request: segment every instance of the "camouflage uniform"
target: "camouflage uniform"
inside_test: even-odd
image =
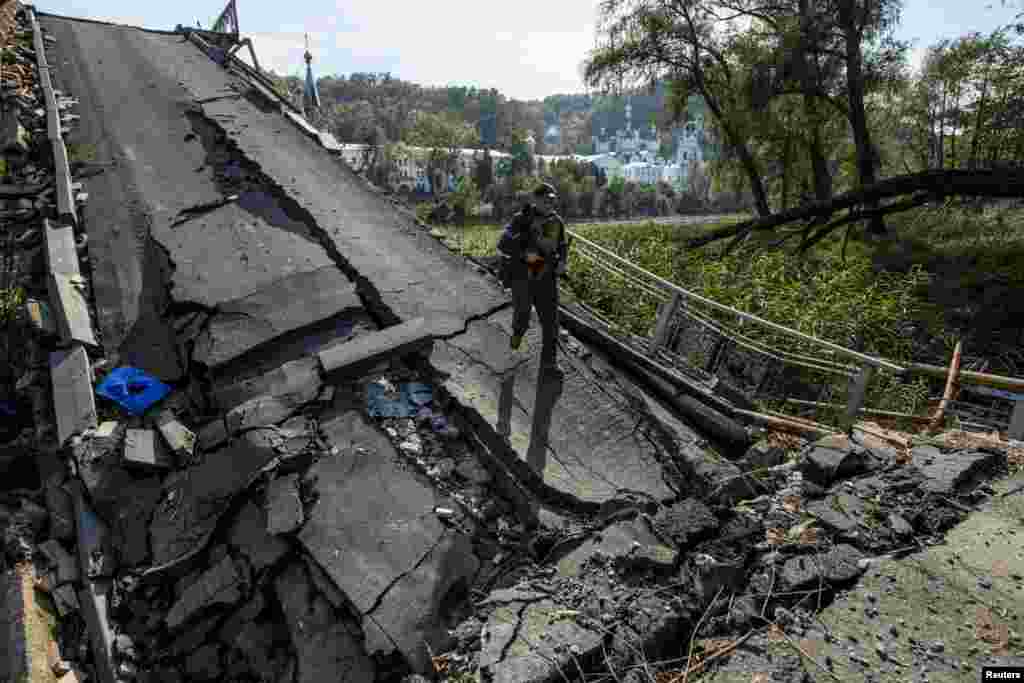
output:
[[[513,339],[521,338],[529,327],[532,308],[536,308],[542,331],[541,364],[553,368],[557,363],[558,315],[558,277],[565,267],[564,221],[555,213],[542,215],[528,209],[516,215],[506,229],[506,235],[511,235],[503,243],[514,245],[504,253],[504,278],[506,285],[512,290],[513,304]],[[528,265],[527,258],[530,254],[539,255],[544,261],[536,266]]]

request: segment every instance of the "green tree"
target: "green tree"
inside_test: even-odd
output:
[[[742,100],[749,91],[747,67],[739,63],[734,50],[739,33],[727,30],[711,2],[702,0],[604,0],[600,5],[600,42],[584,62],[585,79],[590,85],[616,89],[621,83],[654,85],[661,79],[671,84],[669,103],[677,118],[684,109],[690,92],[697,93],[702,97],[747,178],[759,215],[766,216],[771,213],[762,178],[762,170],[749,145],[755,118],[748,114]]]
[[[477,134],[474,128],[456,115],[448,112],[437,114],[426,112],[419,112],[412,127],[406,135],[405,142],[411,145],[423,147],[429,150],[427,169],[435,194],[442,194],[447,189],[447,179],[454,171],[459,149],[474,144]]]

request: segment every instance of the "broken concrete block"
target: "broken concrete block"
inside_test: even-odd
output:
[[[812,446],[812,450],[805,456],[799,468],[805,478],[823,487],[827,487],[836,480],[850,477],[867,471],[872,463],[872,458],[864,449],[852,444],[842,450],[835,448],[820,446],[820,441]],[[839,446],[842,445],[836,437],[829,437],[822,441]]]
[[[57,571],[57,585],[78,581],[80,577],[77,560],[63,548],[58,541],[51,539],[38,546],[39,551],[46,557],[48,561]]]
[[[719,527],[718,520],[707,506],[695,499],[689,498],[667,507],[661,507],[653,520],[654,529],[661,537],[673,543],[679,549],[688,550],[698,543],[710,537]]]
[[[65,617],[69,614],[79,612],[81,608],[76,591],[73,585],[67,584],[57,587],[51,592],[56,606],[61,617]]]
[[[374,680],[376,672],[373,661],[366,655],[360,642],[353,637],[351,630],[355,626],[338,619],[328,601],[311,589],[302,565],[293,562],[275,581],[275,590],[284,613],[296,655],[298,672],[294,680],[298,683],[320,683],[324,681],[335,681],[339,683],[360,683]]]
[[[272,449],[254,447],[244,442],[237,442],[218,452],[215,457],[207,458],[202,464],[171,474],[164,483],[165,497],[154,513],[150,531],[154,564],[160,566],[177,559],[192,551],[206,540],[237,493],[244,489],[254,475],[276,455]],[[260,520],[259,531],[268,538],[273,538],[266,534],[265,520]]]
[[[935,455],[922,449],[916,448],[912,451],[912,463],[927,479],[923,486],[924,490],[944,495],[948,495],[971,488],[983,477],[1005,463],[1005,455],[983,452],[969,452],[961,451]]]
[[[232,409],[227,415],[225,420],[229,433],[236,434],[249,430],[268,426],[282,421],[293,415],[301,406],[303,402],[300,397],[293,395],[280,398],[270,397],[259,397],[248,401]]]
[[[302,503],[299,496],[299,474],[293,474],[274,479],[269,485],[267,491],[267,510],[268,522],[267,531],[273,535],[290,533],[298,529],[304,523],[304,513]]]
[[[271,535],[267,532],[266,512],[250,500],[241,510],[229,534],[229,543],[250,561],[255,573],[273,565],[287,553],[290,546],[285,540]]]
[[[74,510],[71,498],[61,487],[63,474],[46,483],[45,489],[45,499],[50,518],[50,533],[56,540],[69,541],[74,538]]]
[[[794,590],[815,588],[821,581],[832,584],[850,581],[863,573],[864,569],[859,566],[864,556],[855,547],[842,543],[826,553],[818,555],[803,555],[791,558],[782,565],[778,575],[785,590]]]
[[[224,559],[199,577],[198,581],[188,588],[177,602],[172,607],[165,619],[168,628],[176,629],[202,610],[214,604],[232,605],[242,599],[241,584],[244,576],[229,556]]]
[[[148,525],[162,492],[162,485],[158,476],[154,476],[143,479],[134,479],[130,488],[123,491],[118,505],[111,512],[111,526],[113,546],[117,550],[120,566],[136,566],[146,563],[150,556],[148,540]]]
[[[164,444],[157,436],[155,431],[151,429],[128,429],[125,436],[123,460],[126,467],[134,467],[142,470],[155,471],[166,471],[172,469],[175,465],[174,459],[167,450]]]
[[[420,350],[432,347],[434,330],[425,318],[417,318],[371,334],[360,336],[322,350],[317,354],[324,372],[332,377],[359,373],[383,361],[398,357]]]
[[[231,383],[220,384],[212,389],[213,401],[217,408],[223,411],[228,411],[245,402],[258,397],[267,396],[280,398],[295,394],[303,396],[303,402],[314,401],[322,384],[318,360],[314,357],[307,357],[288,362],[275,369],[258,376]]]
[[[560,672],[574,670],[573,659],[589,659],[599,650],[604,640],[604,634],[587,629],[570,619],[559,618],[563,607],[551,600],[547,600],[524,606],[514,604],[498,608],[488,620],[480,656],[480,665],[496,683],[557,680]]]
[[[237,300],[224,302],[217,306],[218,312],[197,339],[193,360],[212,368],[219,366],[279,336],[336,316],[347,310],[363,309],[353,283],[333,264],[309,272],[296,272],[276,280],[264,289]]]
[[[186,661],[185,669],[189,676],[197,680],[211,680],[220,677],[222,671],[219,647],[214,644],[207,644],[190,654]]]
[[[888,521],[890,528],[895,535],[899,537],[906,537],[913,534],[913,528],[907,520],[903,517],[894,513],[890,513],[888,517]]]
[[[200,449],[204,452],[211,451],[227,442],[228,438],[228,434],[226,425],[224,419],[216,419],[201,428],[198,435],[198,444]]]
[[[50,271],[66,274],[70,276],[80,275],[80,271],[74,233],[74,229],[70,226],[58,226],[48,219],[43,220],[47,252],[47,266]]]
[[[804,509],[823,523],[841,532],[849,533],[856,530],[865,514],[864,503],[859,497],[840,491],[830,494],[824,499],[805,502]]]
[[[71,188],[70,168],[68,158],[67,150],[62,138],[50,140],[54,158],[55,189],[57,197],[58,213],[60,218],[76,226],[78,225],[78,221],[74,197]]]
[[[66,344],[77,342],[94,347],[99,346],[93,332],[87,296],[87,283],[81,275],[77,275],[51,271],[48,276],[48,287],[49,297],[62,341]]]
[[[156,418],[157,427],[166,444],[173,455],[183,462],[191,458],[194,453],[196,442],[195,434],[179,421],[170,411],[164,410]]]
[[[97,426],[97,416],[93,392],[91,368],[85,349],[80,345],[76,345],[70,351],[58,351],[50,353],[50,366],[53,395],[58,431],[58,440],[61,447],[73,435]]]

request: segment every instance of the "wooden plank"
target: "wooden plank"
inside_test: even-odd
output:
[[[58,226],[48,219],[44,219],[44,229],[47,248],[47,266],[50,271],[72,275],[80,275],[80,270],[75,241],[74,230],[71,226]]]
[[[54,405],[58,431],[58,443],[62,446],[73,435],[97,426],[98,422],[93,389],[91,365],[84,347],[77,343],[73,348],[67,351],[55,351],[50,354],[50,366]]]
[[[78,342],[98,347],[92,328],[88,304],[84,291],[84,280],[81,276],[58,272],[50,272],[48,279],[50,299],[57,322],[58,330],[64,343]]]

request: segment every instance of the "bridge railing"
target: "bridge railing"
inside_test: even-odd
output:
[[[629,296],[634,307],[657,312],[655,323],[647,335],[632,334],[610,320],[603,320],[621,339],[654,360],[712,388],[721,383],[734,387],[751,400],[761,399],[771,404],[780,417],[815,417],[847,427],[859,418],[897,418],[926,423],[929,416],[894,412],[865,405],[872,383],[886,376],[902,378],[924,377],[932,381],[945,380],[949,369],[920,363],[902,364],[892,360],[851,349],[718,302],[650,272],[570,229],[572,262],[588,265],[602,274],[605,285],[615,287],[618,296]],[[1013,401],[1018,396],[1024,399],[1024,379],[964,371],[958,374],[958,383],[980,389],[949,404],[949,414],[956,419],[963,414],[971,418],[960,420],[962,428],[1008,431],[1010,438],[1024,439],[1024,400]],[[975,397],[987,387],[1004,406],[984,405]],[[600,318],[600,301],[584,301],[590,313]],[[929,394],[920,401],[927,407],[934,398]]]

